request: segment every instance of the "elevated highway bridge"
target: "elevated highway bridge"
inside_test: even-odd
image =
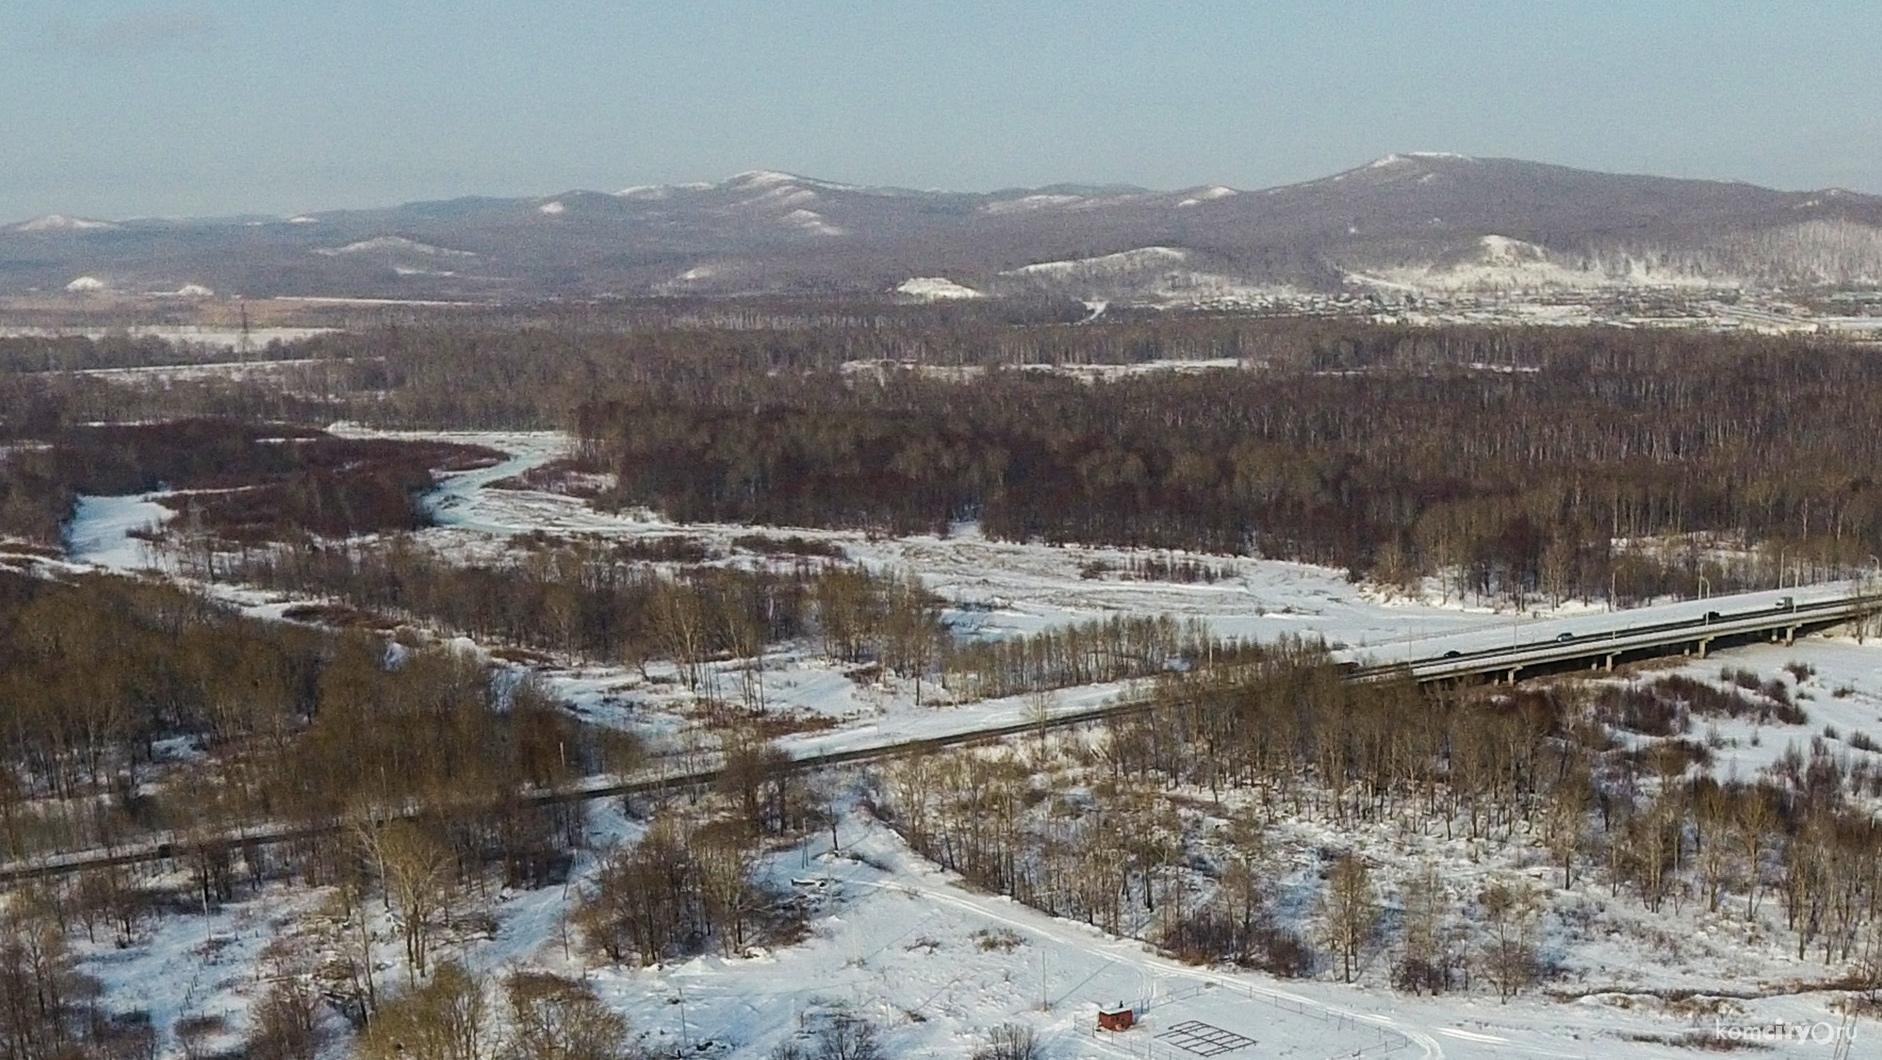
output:
[[[1421,684],[1465,683],[1487,681],[1508,683],[1552,673],[1606,671],[1626,662],[1677,655],[1704,657],[1718,649],[1755,643],[1792,643],[1796,637],[1882,615],[1882,590],[1872,583],[1841,582],[1798,590],[1738,594],[1666,606],[1528,623],[1512,622],[1508,633],[1478,631],[1472,634],[1421,639],[1396,650],[1347,653],[1352,678],[1366,681],[1408,676]]]

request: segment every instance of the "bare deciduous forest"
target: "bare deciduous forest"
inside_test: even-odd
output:
[[[1488,363],[1421,365],[1351,351],[1314,358],[1305,369],[1169,373],[1095,382],[1014,370],[954,381],[914,369],[839,378],[811,374],[725,381],[708,393],[657,387],[624,401],[583,405],[577,425],[594,466],[618,474],[618,501],[650,505],[681,518],[944,532],[951,521],[973,519],[992,537],[1250,554],[1344,566],[1394,585],[1449,571],[1459,591],[1523,598],[1636,600],[1692,590],[1701,576],[1714,586],[1776,584],[1777,550],[1816,573],[1861,567],[1882,541],[1882,497],[1867,470],[1877,458],[1874,434],[1858,427],[1878,414],[1874,358],[1855,351],[1667,350],[1617,339],[1601,346],[1499,358],[1493,346],[1464,354]],[[1707,541],[1772,551],[1770,562],[1732,566],[1697,557]],[[1622,543],[1666,539],[1691,543],[1687,558],[1627,549]]]
[[[340,1013],[362,1057],[620,1059],[644,1048],[587,981],[521,967],[494,974],[459,961],[499,895],[563,885],[562,959],[625,968],[803,942],[806,908],[765,866],[857,807],[971,886],[1150,943],[1187,961],[1510,1000],[1562,975],[1543,934],[1577,937],[1545,891],[1594,885],[1643,916],[1695,907],[1757,925],[1821,981],[1882,999],[1882,780],[1866,734],[1825,734],[1753,777],[1715,772],[1716,723],[1803,726],[1805,676],[1659,674],[1479,691],[1354,682],[1311,637],[1250,644],[1162,614],[1115,612],[982,639],[949,623],[950,601],[899,566],[864,563],[803,527],[948,536],[970,520],[988,540],[1168,549],[1083,573],[1212,590],[1244,555],[1330,565],[1381,587],[1505,605],[1612,604],[1803,583],[1872,567],[1881,548],[1882,360],[1854,346],[1752,337],[1599,330],[1393,329],[1362,324],[1126,313],[1086,327],[1065,306],[811,309],[783,302],[376,328],[269,348],[265,372],[140,383],[88,369],[178,363],[142,340],[0,340],[0,527],[13,557],[0,573],[0,845],[9,861],[160,849],[158,871],[114,864],[18,884],[0,909],[0,1060],[152,1057],[159,1038],[194,1043],[212,1028],[155,1028],[101,1006],[73,947],[144,945],[157,922],[292,887],[326,896],[269,953],[244,1035],[245,1056],[313,1060]],[[800,770],[775,738],[796,724],[767,702],[766,667],[788,653],[856,686],[912,687],[915,710],[1026,696],[1037,732],[854,770]],[[601,510],[645,506],[681,526],[628,540],[528,532],[460,552],[427,544],[424,497],[443,473],[496,464],[502,453],[439,441],[343,437],[336,420],[388,429],[562,429],[574,451],[491,489],[556,488]],[[579,715],[528,672],[588,666],[686,700],[717,770],[710,783],[609,804],[627,826],[597,839],[580,804],[532,797],[643,762],[642,739]],[[57,561],[77,496],[164,490],[181,514],[158,536],[174,580],[79,572]],[[1380,859],[1380,844],[1427,841],[1535,864],[1457,893],[1434,863]],[[879,1053],[874,1023],[844,1015],[802,1024],[776,1058]],[[1056,690],[1132,682],[1143,711],[1048,732]],[[1240,366],[1139,369],[1146,361],[1213,359]],[[710,539],[689,521],[740,524]]]

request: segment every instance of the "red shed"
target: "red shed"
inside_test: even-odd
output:
[[[1120,1005],[1115,1007],[1101,1007],[1098,1016],[1098,1026],[1099,1030],[1122,1031],[1130,1029],[1134,1024],[1134,1010],[1127,1006]]]

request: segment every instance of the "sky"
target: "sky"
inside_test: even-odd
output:
[[[1882,193],[1882,7],[1873,0],[1577,0],[1570,2],[1199,0],[950,0],[514,0],[3,0],[0,4],[0,220],[56,213],[93,217],[299,212],[471,195],[529,195],[719,178],[761,167],[862,184],[977,191],[1062,182],[1257,188],[1324,176],[1394,151],[1441,150],[1627,172],[1740,180],[1789,189],[1835,186]]]

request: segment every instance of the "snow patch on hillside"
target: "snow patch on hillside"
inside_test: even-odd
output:
[[[981,208],[981,212],[992,215],[996,215],[1025,212],[1077,204],[1085,201],[1083,196],[1067,194],[1035,194],[1016,199],[1006,200],[987,204]]]
[[[668,295],[696,292],[701,284],[724,279],[728,271],[722,264],[709,262],[693,266],[677,274],[671,278],[654,284],[653,289],[657,294]]]
[[[109,222],[99,221],[57,214],[50,214],[27,221],[15,226],[13,230],[21,232],[46,232],[102,230],[114,229],[120,226]]]
[[[1389,154],[1373,161],[1365,168],[1376,169],[1385,168],[1417,161],[1444,160],[1474,162],[1479,161],[1472,156],[1451,152],[1403,152]]]
[[[730,186],[761,187],[796,183],[800,179],[791,174],[778,171],[753,170],[740,173],[729,178],[725,183]]]
[[[1189,252],[1183,249],[1163,246],[1151,246],[1087,258],[1050,261],[1031,264],[1007,271],[1001,275],[1031,276],[1065,276],[1116,273],[1180,263],[1188,260]]]
[[[1215,201],[1235,196],[1239,194],[1237,190],[1224,186],[1214,186],[1192,196],[1183,199],[1176,204],[1179,208],[1196,206],[1204,202]]]
[[[1702,287],[1723,285],[1720,280],[1683,269],[1666,268],[1650,258],[1622,254],[1612,258],[1565,259],[1544,246],[1492,233],[1479,238],[1469,252],[1441,261],[1378,267],[1363,272],[1348,270],[1348,284],[1435,293],[1498,292],[1549,290],[1586,290],[1623,287]]]
[[[752,199],[746,201],[743,205],[781,207],[801,207],[818,200],[818,194],[814,191],[792,185],[774,187]]]
[[[861,190],[857,185],[818,179],[779,171],[754,170],[734,175],[723,182],[720,187],[749,189],[790,185],[834,191],[852,191]]]
[[[617,198],[657,201],[669,199],[677,192],[686,191],[703,191],[715,186],[704,182],[689,182],[691,183],[652,185],[635,185],[624,188],[614,193]]]
[[[954,282],[944,277],[913,277],[895,287],[896,293],[909,297],[927,301],[985,298],[982,292]]]
[[[1088,303],[1110,300],[1162,305],[1237,304],[1267,304],[1300,297],[1301,291],[1286,285],[1264,284],[1191,266],[1192,253],[1179,247],[1151,246],[1096,257],[1036,263],[999,274],[1009,283],[1021,282],[1031,289],[1043,289],[1080,298]]]
[[[398,252],[440,257],[478,257],[475,253],[435,246],[398,236],[380,236],[333,248],[319,248],[313,252],[323,256],[339,256],[379,252],[379,253]]]
[[[831,236],[838,236],[846,234],[843,229],[827,222],[822,215],[814,211],[803,209],[796,209],[785,215],[782,220],[786,223],[815,234]]]
[[[552,216],[561,214],[565,212],[566,206],[562,203],[558,201],[552,201],[538,206],[538,211],[543,214]]]

